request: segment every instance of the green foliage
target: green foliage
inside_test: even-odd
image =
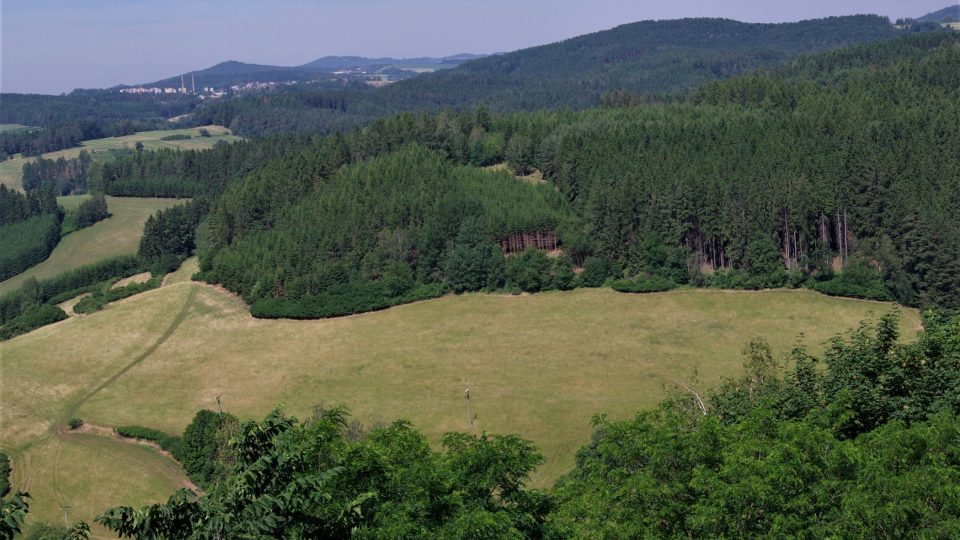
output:
[[[80,204],[76,214],[75,221],[77,230],[90,226],[104,219],[110,217],[105,197],[101,194],[97,194],[86,200]]]
[[[296,300],[280,298],[267,298],[259,300],[250,306],[252,316],[259,318],[277,318],[306,319],[329,318],[380,310],[395,306],[438,297],[447,292],[446,285],[441,283],[419,285],[395,297],[383,282],[352,282],[330,286],[323,294],[306,296]]]
[[[0,498],[5,497],[11,490],[10,480],[11,468],[11,462],[9,457],[5,452],[0,452]]]
[[[41,327],[66,319],[67,315],[64,311],[55,305],[44,304],[39,306],[32,305],[23,310],[19,315],[4,323],[0,330],[0,341],[7,340]]]
[[[0,281],[16,275],[45,260],[57,245],[61,237],[60,224],[60,216],[53,214],[46,214],[32,217],[22,222],[0,226],[0,246],[4,247],[0,253]]]
[[[599,287],[603,285],[608,278],[616,276],[616,269],[614,263],[607,259],[599,257],[590,257],[585,260],[583,267],[583,271],[579,277],[580,284],[585,287]]]
[[[11,540],[22,531],[27,514],[29,510],[29,494],[18,490],[11,495],[3,497],[0,501],[0,540]]]
[[[75,430],[79,428],[84,424],[83,420],[79,418],[73,417],[68,422],[68,426],[71,430]]]
[[[471,61],[450,69],[414,77],[375,91],[368,88],[316,89],[315,85],[267,96],[257,95],[221,103],[204,104],[196,113],[196,121],[230,126],[238,134],[257,137],[272,133],[330,133],[349,130],[378,118],[402,112],[445,108],[468,109],[483,101],[494,111],[530,111],[548,109],[581,109],[600,106],[604,95],[617,90],[629,96],[686,92],[708,82],[745,73],[759,67],[780,65],[801,54],[893,37],[898,33],[884,16],[854,16],[823,19],[784,24],[752,24],[723,19],[693,19],[637,22],[555,43]],[[470,142],[470,152],[479,162],[489,162],[485,147]],[[645,96],[636,101],[655,101]],[[486,130],[490,127],[479,121],[479,126]]]
[[[101,287],[82,299],[73,306],[74,312],[81,314],[88,314],[101,310],[109,303],[151,290],[159,287],[162,281],[163,275],[159,274],[142,283],[131,283],[121,287],[113,287],[109,284]]]
[[[882,301],[892,300],[893,296],[887,288],[880,273],[870,267],[865,263],[857,261],[842,272],[825,281],[818,281],[811,283],[810,288],[829,295],[859,298]]]
[[[598,416],[592,442],[578,452],[576,468],[556,485],[557,510],[551,517],[553,524],[579,538],[612,537],[744,537],[773,535],[787,537],[953,536],[960,528],[960,510],[951,491],[960,479],[960,463],[953,443],[960,434],[957,356],[960,352],[960,318],[945,320],[929,315],[917,343],[899,345],[894,314],[864,325],[845,340],[838,337],[827,351],[825,371],[815,367],[818,362],[799,347],[783,362],[776,359],[762,340],[753,341],[745,351],[745,375],[714,390],[705,403],[687,387],[654,411],[639,414],[634,420],[612,422]]]
[[[346,412],[340,408],[323,412],[316,420],[302,424],[275,411],[261,422],[245,422],[229,445],[236,461],[225,482],[198,499],[180,491],[167,502],[139,510],[128,507],[112,508],[96,519],[123,537],[205,538],[209,537],[312,538],[405,538],[414,537],[469,538],[519,538],[544,536],[544,518],[550,507],[548,495],[523,488],[529,474],[542,460],[529,442],[514,436],[451,434],[444,438],[444,452],[433,451],[424,436],[402,421],[370,432],[359,440],[346,439]],[[207,417],[201,430],[209,432],[214,419]]]
[[[142,257],[153,261],[172,256],[181,259],[191,256],[196,246],[195,232],[200,222],[208,211],[208,206],[205,200],[198,200],[157,212],[154,216],[150,216],[145,223],[143,235],[141,238],[138,253]]]
[[[165,433],[161,431],[140,426],[121,426],[114,429],[117,433],[124,437],[144,440],[154,442],[162,449],[172,454],[175,459],[182,460],[182,438]]]
[[[543,251],[530,248],[508,259],[506,269],[506,281],[507,287],[515,287],[525,292],[537,292],[553,288],[553,281],[552,276],[553,264]]]
[[[443,271],[452,290],[457,293],[484,290],[492,290],[500,286],[504,279],[504,258],[500,248],[490,241],[485,222],[479,218],[467,218],[462,222],[453,247],[447,254],[443,266]]]
[[[220,439],[218,435],[223,426],[236,423],[236,418],[228,414],[220,414],[207,410],[199,410],[184,431],[179,454],[174,454],[181,462],[189,477],[200,486],[206,487],[222,477],[225,473],[222,469],[222,465],[216,462],[220,448]]]
[[[456,292],[496,288],[503,283],[503,255],[495,239],[526,232],[554,230],[563,219],[569,219],[564,201],[552,190],[518,182],[510,175],[454,166],[421,146],[408,145],[395,152],[338,170],[326,166],[325,159],[338,159],[333,147],[313,165],[289,163],[294,172],[280,169],[255,175],[227,191],[205,227],[214,237],[209,246],[215,253],[201,253],[201,266],[210,268],[205,277],[215,279],[254,304],[253,312],[261,316],[278,316],[281,311],[300,317],[333,316],[377,309],[442,294],[447,283]],[[329,170],[334,175],[317,183],[310,170]],[[271,201],[273,195],[292,199]],[[292,195],[305,192],[305,196],[294,199]]]
[[[162,141],[171,141],[184,140],[188,140],[192,138],[192,136],[188,134],[184,134],[174,134],[162,137],[161,138]],[[200,131],[207,131],[207,137],[210,137],[209,131],[205,129]]]
[[[611,287],[619,292],[634,293],[642,293],[661,292],[671,290],[678,286],[676,283],[666,278],[658,276],[639,276],[628,280],[616,280],[611,283]]]

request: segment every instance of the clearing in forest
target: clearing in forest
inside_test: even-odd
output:
[[[210,125],[202,127],[176,130],[163,130],[139,132],[131,135],[83,141],[81,146],[44,154],[40,157],[56,160],[61,157],[68,159],[77,158],[81,151],[87,151],[95,159],[111,160],[110,150],[134,149],[137,142],[142,142],[145,150],[157,150],[163,148],[174,148],[186,150],[194,149],[198,150],[212,148],[218,141],[233,142],[242,139],[231,134],[228,129],[220,126]],[[22,189],[22,169],[24,164],[36,160],[32,157],[17,157],[0,163],[0,183],[9,188]],[[176,140],[163,140],[163,138],[176,135],[189,135],[190,139]],[[201,137],[200,129],[208,130],[210,137]]]
[[[31,276],[41,279],[53,277],[61,273],[117,255],[131,255],[136,253],[146,220],[158,210],[179,204],[184,204],[185,200],[153,198],[128,198],[106,197],[110,217],[89,227],[70,233],[62,239],[47,259],[22,273],[0,282],[0,296],[16,290]],[[67,209],[78,206],[83,197],[72,196],[59,198],[58,202]]]
[[[179,435],[199,408],[215,409],[218,395],[225,409],[242,418],[259,418],[282,403],[288,413],[307,419],[316,405],[347,404],[354,418],[369,426],[407,417],[435,442],[446,431],[517,433],[534,441],[547,459],[533,480],[545,486],[571,468],[576,451],[590,438],[592,415],[602,412],[621,419],[656,404],[677,381],[705,389],[740,371],[742,349],[754,336],[765,336],[777,353],[789,351],[803,332],[812,352],[821,353],[825,340],[893,307],[889,304],[831,297],[804,290],[740,291],[685,290],[645,295],[619,294],[604,288],[508,297],[477,294],[453,296],[340,319],[313,321],[255,320],[240,300],[211,286],[184,281],[192,265],[165,286],[113,304],[102,311],[46,327],[0,344],[0,363],[5,391],[0,396],[0,445],[14,456],[14,486],[29,488],[34,498],[30,519],[60,519],[59,505],[70,505],[72,518],[88,520],[114,503],[141,504],[165,499],[184,480],[176,465],[150,449],[88,434],[63,434],[57,431],[73,416],[101,426],[142,425]],[[920,324],[916,311],[903,309],[901,327],[910,339]],[[468,428],[464,390],[470,388],[474,425]]]

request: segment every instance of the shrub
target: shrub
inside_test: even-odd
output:
[[[670,279],[658,276],[639,276],[629,280],[617,280],[612,282],[611,285],[614,290],[627,293],[644,293],[661,292],[671,290],[679,286]]]
[[[115,428],[115,432],[124,437],[149,441],[157,443],[162,449],[169,452],[179,461],[181,460],[182,450],[182,438],[168,434],[158,430],[141,426],[121,426]]]
[[[202,128],[198,132],[201,137],[211,137],[211,134],[208,129]]]
[[[66,313],[58,307],[53,305],[46,304],[38,306],[30,306],[18,316],[4,324],[0,329],[0,341],[6,340],[31,331],[37,328],[63,320],[67,318]]]
[[[259,318],[315,319],[335,317],[380,310],[394,306],[442,296],[447,290],[445,284],[430,284],[417,286],[401,296],[391,297],[384,286],[378,282],[353,282],[332,287],[323,294],[304,297],[298,300],[292,300],[285,298],[267,298],[259,300],[252,305],[250,311],[253,316]]]
[[[573,289],[576,284],[576,275],[573,271],[573,262],[570,256],[564,254],[554,260],[552,280],[552,288],[564,291]]]
[[[74,417],[75,418],[71,418],[68,422],[68,425],[71,430],[75,430],[81,427],[84,423],[82,419]]]
[[[0,452],[0,498],[5,497],[10,491],[10,483],[9,479],[11,471],[11,467],[10,460],[6,453]]]
[[[526,292],[536,292],[551,288],[552,280],[551,271],[553,266],[549,258],[541,251],[530,248],[512,257],[507,260],[506,279],[507,287],[515,287]]]
[[[748,278],[742,271],[732,269],[720,270],[711,275],[706,276],[706,284],[709,288],[720,289],[743,289],[748,288]]]
[[[161,138],[162,141],[171,141],[184,140],[188,140],[192,138],[192,136],[188,134],[171,134],[173,135],[168,135]]]
[[[102,194],[98,194],[89,199],[82,202],[77,211],[75,219],[75,226],[77,230],[90,226],[110,216],[105,198]]]
[[[580,284],[585,287],[599,287],[603,285],[606,279],[614,275],[616,271],[614,264],[607,259],[595,257],[588,257],[584,263],[584,270],[580,276]]]
[[[101,310],[109,303],[129,297],[159,287],[163,277],[158,275],[153,277],[146,282],[142,283],[133,283],[122,287],[114,288],[103,288],[80,300],[73,308],[76,313],[86,314],[95,312]]]

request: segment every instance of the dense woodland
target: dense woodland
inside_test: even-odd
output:
[[[64,217],[63,210],[58,206],[52,189],[34,190],[25,195],[0,185],[0,246],[4,247],[0,253],[0,281],[16,275],[46,259],[61,239],[61,223]]]
[[[82,194],[87,191],[91,166],[93,161],[90,155],[85,151],[81,151],[78,157],[69,159],[61,157],[55,160],[39,157],[31,162],[25,163],[22,168],[22,184],[24,189],[29,192],[41,189],[51,189],[59,195]]]

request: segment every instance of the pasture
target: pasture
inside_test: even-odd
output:
[[[0,124],[0,134],[7,133],[13,133],[35,129],[31,127],[20,124]]]
[[[347,404],[356,420],[370,426],[406,417],[435,441],[446,431],[518,433],[534,441],[547,459],[533,481],[546,486],[571,467],[576,450],[589,440],[591,415],[603,412],[620,419],[655,405],[678,381],[705,389],[740,371],[742,348],[754,336],[765,336],[778,354],[791,350],[801,333],[812,351],[820,353],[827,338],[855,327],[863,318],[892,309],[890,304],[829,297],[805,290],[741,291],[684,290],[648,295],[626,295],[603,289],[511,296],[473,294],[447,297],[368,314],[321,321],[255,320],[237,298],[213,287],[184,281],[193,265],[167,280],[165,286],[113,304],[98,313],[72,318],[0,344],[0,370],[5,390],[0,398],[0,445],[14,456],[14,486],[28,487],[35,498],[31,520],[62,520],[59,505],[70,505],[73,519],[90,519],[107,506],[121,502],[142,504],[163,499],[184,481],[176,466],[149,449],[90,435],[65,433],[62,426],[73,416],[100,426],[139,424],[179,435],[198,408],[215,409],[215,396],[222,396],[223,408],[243,418],[260,418],[276,406],[305,419],[317,405]],[[900,326],[910,338],[920,325],[916,311],[904,310]],[[464,390],[469,387],[475,421],[468,427]]]
[[[95,159],[110,160],[109,150],[134,149],[137,142],[142,142],[145,150],[156,150],[164,148],[173,148],[185,150],[197,150],[210,148],[220,141],[233,142],[241,139],[232,135],[228,129],[220,126],[211,125],[197,128],[138,132],[132,135],[84,141],[81,146],[41,155],[46,159],[57,159],[61,157],[68,159],[76,158],[83,151],[87,151]],[[21,189],[22,171],[23,164],[36,159],[32,157],[18,157],[0,163],[0,183],[9,188]],[[165,141],[161,139],[173,135],[191,135],[190,139]],[[205,129],[210,133],[211,137],[200,137],[199,129]]]
[[[183,203],[183,200],[150,198],[127,198],[107,197],[108,208],[112,216],[90,227],[73,232],[64,237],[45,261],[16,276],[0,282],[0,296],[17,289],[31,276],[41,279],[52,277],[63,272],[113,256],[136,253],[145,223],[148,217],[160,209]],[[58,197],[58,202],[66,211],[75,210],[86,196]]]

